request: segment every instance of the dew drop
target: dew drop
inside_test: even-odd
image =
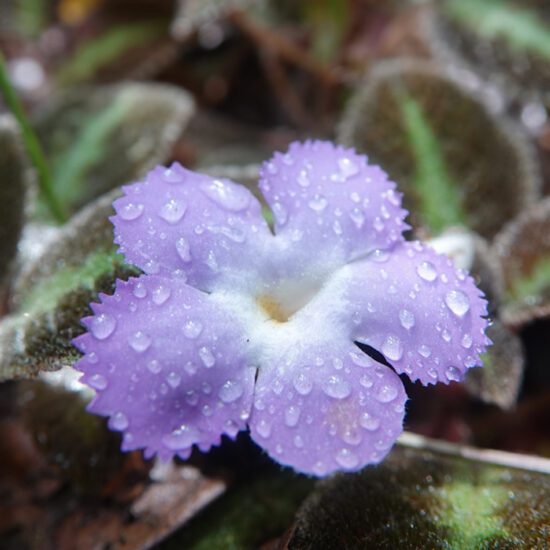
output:
[[[183,182],[184,178],[184,174],[179,166],[174,164],[172,167],[165,169],[162,174],[162,179],[167,182],[172,183],[178,183]]]
[[[399,313],[399,317],[402,327],[408,330],[412,328],[415,324],[415,318],[413,313],[406,309],[402,309]]]
[[[435,380],[438,376],[438,374],[435,368],[430,368],[427,372],[430,377]]]
[[[271,426],[268,422],[263,419],[261,419],[256,425],[256,429],[259,435],[264,438],[268,438],[271,434]]]
[[[195,429],[186,425],[181,425],[180,427],[168,435],[163,437],[162,440],[165,446],[171,450],[178,450],[191,447],[197,440],[199,435]]]
[[[460,381],[461,379],[461,375],[460,370],[455,367],[451,366],[446,369],[445,374],[448,380],[451,381]]]
[[[464,361],[464,366],[468,368],[471,368],[475,366],[476,364],[476,360],[471,356],[467,356]]]
[[[128,203],[118,210],[118,214],[123,220],[130,221],[134,220],[140,217],[144,210],[144,205],[140,204]]]
[[[418,348],[418,352],[422,357],[427,358],[431,356],[431,350],[428,346],[423,344]]]
[[[293,383],[295,390],[301,395],[306,395],[310,393],[313,387],[313,383],[304,373],[300,373],[294,380]]]
[[[360,432],[355,425],[353,426],[347,427],[342,435],[342,440],[346,443],[350,445],[357,445],[362,441],[362,436]]]
[[[113,414],[110,418],[108,422],[109,428],[113,430],[120,431],[124,430],[129,427],[129,422],[127,416],[123,412],[119,411]]]
[[[279,202],[275,202],[272,206],[273,214],[274,214],[278,224],[282,226],[286,223],[288,219],[288,215],[287,211],[283,205]]]
[[[452,337],[450,332],[446,329],[444,329],[441,334],[442,339],[446,342],[448,343],[451,341]]]
[[[381,232],[384,228],[384,224],[383,220],[379,217],[376,217],[373,223],[373,227],[376,231]]]
[[[377,400],[382,403],[386,403],[391,401],[395,399],[398,395],[398,391],[393,385],[383,384],[379,389],[376,396]]]
[[[363,225],[365,221],[365,216],[363,212],[360,208],[353,208],[349,214],[349,216],[357,228],[358,229],[360,229]]]
[[[96,353],[95,352],[91,352],[87,355],[87,359],[90,364],[95,364],[98,362],[98,358]]]
[[[177,388],[180,384],[181,380],[181,376],[177,373],[173,371],[171,372],[170,372],[166,378],[166,382],[173,388]]]
[[[338,159],[338,165],[341,172],[344,178],[347,179],[355,175],[359,172],[359,168],[356,163],[352,160],[346,157]]]
[[[367,388],[369,388],[373,386],[373,382],[370,376],[364,375],[359,379],[359,383],[363,386]]]
[[[217,260],[215,255],[213,251],[211,249],[208,253],[206,261],[207,266],[214,272],[217,272],[219,268]]]
[[[343,399],[350,395],[351,391],[350,384],[339,376],[333,375],[328,378],[325,382],[322,387],[324,393],[330,397],[337,399]]]
[[[136,352],[141,353],[145,351],[150,347],[151,343],[151,338],[145,333],[141,331],[137,331],[129,337],[128,342],[130,345]]]
[[[141,282],[140,282],[135,285],[135,286],[133,290],[133,293],[135,297],[140,298],[144,298],[147,294],[147,290],[145,285]]]
[[[195,339],[199,336],[203,329],[203,325],[199,321],[189,320],[183,325],[183,332],[184,336],[190,339]]]
[[[162,369],[162,368],[159,362],[155,359],[154,359],[147,363],[147,369],[153,374],[158,374]]]
[[[307,187],[310,185],[311,181],[310,182],[309,176],[306,170],[302,169],[299,173],[297,179],[299,185],[303,187]]]
[[[461,341],[461,345],[466,349],[470,349],[472,345],[473,341],[471,334],[465,333]]]
[[[433,282],[437,276],[437,272],[435,266],[431,262],[427,261],[423,261],[418,265],[416,270],[418,275],[424,280],[429,282]]]
[[[338,235],[342,235],[343,231],[343,229],[339,221],[337,220],[335,220],[332,227],[335,234]]]
[[[230,380],[227,380],[222,386],[219,391],[218,394],[221,400],[225,403],[232,403],[238,399],[242,396],[244,391],[242,385],[238,382]]]
[[[221,180],[215,179],[201,184],[201,190],[207,197],[220,206],[233,211],[242,211],[249,205],[250,197],[245,188],[239,185],[227,183]]]
[[[470,307],[470,301],[467,295],[463,292],[459,290],[452,290],[447,292],[445,296],[445,303],[452,313],[459,317],[463,317],[469,311]]]
[[[324,210],[326,207],[328,203],[327,199],[323,196],[319,194],[316,194],[308,203],[309,207],[316,212],[320,212]]]
[[[288,407],[285,411],[285,424],[289,427],[295,427],[298,423],[301,412],[298,407],[292,405]]]
[[[103,390],[107,388],[108,384],[108,382],[104,375],[98,374],[93,374],[95,375],[91,376],[88,382],[89,386],[97,390]]]
[[[211,351],[206,347],[201,347],[199,350],[199,355],[203,363],[206,368],[210,368],[214,366],[215,362],[215,358]]]
[[[188,241],[184,237],[180,237],[176,242],[176,250],[178,254],[182,261],[187,262],[191,261],[190,246]]]
[[[359,463],[359,459],[358,459],[357,455],[347,448],[342,448],[344,449],[339,450],[335,457],[336,462],[343,468],[352,468],[356,467]]]
[[[159,216],[170,224],[174,224],[180,221],[184,215],[186,211],[186,206],[183,202],[172,199],[163,205],[159,212]]]
[[[159,285],[152,293],[152,298],[153,302],[157,305],[162,305],[167,301],[171,294],[171,289],[163,285]]]
[[[365,429],[369,431],[373,431],[377,430],[380,426],[380,420],[367,412],[364,412],[360,417],[359,422],[361,426]]]
[[[91,322],[90,329],[91,332],[94,337],[99,340],[103,340],[109,337],[114,331],[116,327],[116,322],[115,318],[106,314],[101,314],[94,316]]]
[[[297,448],[301,448],[305,445],[304,444],[302,437],[300,435],[296,435],[293,439],[294,446]]]
[[[390,360],[396,361],[401,359],[403,353],[403,349],[401,341],[398,336],[392,335],[388,335],[382,346],[381,350],[384,355]]]

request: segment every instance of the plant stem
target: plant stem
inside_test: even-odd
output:
[[[8,107],[11,111],[19,124],[21,131],[23,142],[33,165],[37,172],[39,187],[52,214],[57,222],[62,223],[66,221],[67,217],[58,201],[53,188],[53,184],[49,168],[42,148],[30,124],[15,90],[12,85],[9,78],[4,56],[0,53],[0,90]]]

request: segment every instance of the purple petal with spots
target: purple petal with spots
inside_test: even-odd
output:
[[[401,206],[401,195],[395,191],[395,185],[378,166],[368,165],[366,157],[355,152],[328,142],[315,141],[291,144],[287,153],[275,153],[274,157],[263,165],[261,172],[260,187],[275,216],[277,236],[296,242],[295,246],[300,247],[316,255],[322,250],[324,255],[332,255],[344,262],[358,257],[375,249],[384,249],[403,239],[402,233],[408,226],[403,221],[407,213]]]
[[[115,241],[128,261],[136,265],[149,274],[181,278],[197,288],[210,291],[220,281],[231,286],[246,284],[247,278],[252,276],[256,259],[264,253],[267,239],[271,239],[270,231],[261,214],[261,206],[255,197],[244,187],[225,179],[218,179],[184,169],[178,164],[174,164],[170,169],[159,167],[149,173],[143,182],[124,187],[125,196],[115,201],[114,206],[117,213],[112,219],[115,229]]]
[[[147,456],[157,454],[166,460],[175,454],[186,458],[195,443],[202,451],[219,444],[222,433],[233,438],[245,425],[251,409],[255,369],[247,366],[245,335],[239,322],[228,315],[214,299],[176,279],[172,280],[156,276],[143,276],[126,282],[118,281],[114,296],[102,296],[102,303],[91,304],[95,315],[82,320],[90,331],[76,339],[75,344],[85,355],[75,366],[84,373],[81,380],[96,390],[96,395],[89,407],[90,412],[109,417],[109,427],[124,432],[123,450],[144,448]]]
[[[253,410],[249,421],[253,439],[269,453],[272,458],[305,473],[321,476],[340,470],[355,471],[370,463],[377,463],[385,456],[402,430],[406,395],[401,380],[392,370],[373,361],[354,346],[347,343],[340,345],[336,342],[326,342],[320,345],[309,345],[296,355],[294,349],[288,358],[281,356],[279,363],[260,370],[256,384]]]
[[[419,380],[424,384],[461,380],[468,368],[481,364],[480,356],[490,342],[485,335],[488,321],[482,317],[487,314],[486,301],[471,277],[456,269],[450,259],[417,242],[400,244],[389,253],[380,253],[346,268],[345,296],[349,303],[347,314],[353,323],[353,340],[370,345],[381,352],[398,373],[405,373],[413,380]]]

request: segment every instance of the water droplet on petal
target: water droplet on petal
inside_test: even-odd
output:
[[[338,165],[341,172],[344,178],[347,179],[355,175],[359,172],[359,168],[355,162],[348,158],[346,157],[338,159]]]
[[[335,375],[329,377],[325,382],[322,387],[324,393],[330,397],[337,399],[343,399],[350,395],[351,391],[351,387],[350,384],[339,376]]]
[[[133,293],[135,297],[140,298],[144,298],[147,294],[147,289],[145,285],[141,282],[138,282],[135,286],[133,290]]]
[[[178,254],[182,261],[187,262],[191,261],[190,246],[188,241],[183,237],[182,237],[177,240],[176,245],[176,249]]]
[[[237,400],[242,396],[244,391],[242,386],[238,381],[227,380],[222,386],[219,391],[218,394],[221,400],[225,403],[231,403]]]
[[[469,311],[470,307],[470,301],[467,295],[463,292],[459,290],[452,290],[447,292],[445,296],[445,303],[452,313],[459,317],[463,317]]]
[[[256,425],[256,429],[259,435],[264,438],[268,438],[271,434],[271,426],[268,422],[263,419],[261,419]]]
[[[166,378],[166,382],[174,389],[178,387],[181,381],[181,376],[177,373],[173,371],[171,372],[170,372]]]
[[[129,426],[129,422],[127,416],[123,412],[119,411],[110,417],[109,422],[108,420],[108,425],[110,429],[120,431],[125,430]]]
[[[199,355],[203,363],[206,368],[210,368],[214,366],[215,362],[215,358],[211,351],[206,347],[201,347],[199,350]]]
[[[171,450],[178,450],[191,447],[198,439],[198,432],[192,427],[186,425],[182,425],[170,434],[161,438],[165,446]]]
[[[206,263],[210,269],[214,272],[217,272],[219,268],[217,260],[215,255],[213,251],[211,250],[210,249],[207,256]]]
[[[203,325],[199,321],[189,320],[183,325],[183,332],[184,336],[190,339],[194,339],[199,336],[203,329]]]
[[[140,217],[144,210],[144,205],[140,204],[128,203],[118,210],[118,214],[123,220],[130,221],[134,220]]]
[[[467,356],[464,361],[464,365],[465,367],[470,368],[474,367],[476,364],[476,360],[471,356]]]
[[[293,427],[297,425],[301,413],[300,408],[292,405],[286,409],[285,414],[285,424],[289,427]]]
[[[107,388],[108,384],[108,382],[104,375],[99,374],[95,374],[90,377],[90,378],[88,382],[89,386],[97,390],[103,390]]]
[[[311,182],[308,175],[307,171],[303,169],[299,173],[297,179],[299,185],[303,187],[307,187],[309,186]]]
[[[460,381],[461,379],[461,375],[460,370],[455,367],[451,366],[446,369],[445,374],[448,380],[451,381]]]
[[[301,395],[306,395],[310,393],[313,387],[313,383],[304,373],[300,373],[294,380],[293,383],[295,390]]]
[[[423,261],[417,266],[416,270],[418,275],[425,281],[432,282],[436,279],[437,275],[437,271],[435,267],[431,262],[427,261]]]
[[[473,341],[471,334],[465,333],[461,341],[461,345],[466,349],[470,349],[472,345]]]
[[[170,288],[163,285],[159,285],[156,289],[153,290],[152,298],[153,302],[157,305],[162,305],[167,301],[171,294]]]
[[[158,374],[162,369],[162,368],[159,362],[155,359],[154,359],[147,363],[147,369],[153,374]]]
[[[300,435],[296,435],[293,440],[294,446],[297,448],[301,448],[305,445],[304,444],[302,437]]]
[[[380,386],[376,395],[377,400],[382,403],[386,403],[391,401],[395,399],[398,395],[398,391],[395,386],[384,384]]]
[[[359,464],[359,460],[356,454],[350,450],[345,448],[338,451],[335,457],[336,462],[343,468],[354,468]]]
[[[360,416],[359,421],[360,425],[365,429],[369,431],[373,431],[377,430],[380,426],[380,420],[373,416],[367,412],[365,412]]]
[[[220,180],[215,179],[204,183],[200,187],[203,193],[215,203],[229,210],[236,211],[244,210],[250,204],[250,196],[245,187]]]
[[[159,212],[159,216],[163,219],[169,223],[174,224],[180,221],[184,215],[186,211],[186,206],[183,202],[172,199],[162,206]]]
[[[287,210],[285,208],[280,202],[275,202],[272,206],[273,213],[279,225],[282,226],[287,222],[288,218]]]
[[[130,345],[136,352],[141,353],[145,351],[150,347],[151,343],[151,338],[145,333],[141,331],[137,331],[130,336],[128,340]]]
[[[354,208],[350,211],[349,216],[354,223],[358,230],[359,229],[363,226],[363,225],[365,221],[365,216],[363,212],[360,208]]]
[[[404,328],[408,330],[412,328],[414,326],[415,322],[415,317],[413,313],[408,310],[404,309],[400,310],[399,315],[400,322],[403,327]]]
[[[388,336],[382,345],[381,352],[390,360],[396,361],[401,359],[403,353],[403,349],[401,341],[398,336],[392,335],[388,335]]]
[[[319,194],[316,194],[308,203],[309,207],[316,212],[320,212],[324,210],[326,207],[328,203],[327,199],[323,196]]]
[[[114,331],[116,327],[116,322],[115,318],[107,314],[100,314],[93,317],[90,326],[90,330],[92,334],[95,338],[99,340],[103,340],[109,337]]]
[[[430,348],[427,346],[423,344],[418,349],[418,353],[425,358],[426,358],[430,357],[431,353],[432,353]]]

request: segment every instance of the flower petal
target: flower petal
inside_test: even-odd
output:
[[[292,143],[286,153],[276,153],[272,159],[264,164],[261,171],[260,187],[274,213],[276,234],[292,241],[300,241],[299,246],[309,250],[316,255],[321,248],[327,254],[337,250],[340,256],[339,261],[348,261],[376,249],[384,249],[403,239],[402,233],[408,226],[403,222],[407,212],[401,208],[401,195],[395,191],[395,185],[379,167],[368,165],[366,157],[358,154],[352,149],[346,149],[328,142],[315,141],[302,143]]]
[[[145,181],[124,187],[125,195],[114,203],[117,214],[111,219],[115,227],[116,241],[128,261],[143,269],[147,274],[180,277],[196,288],[209,291],[218,283],[222,282],[230,285],[245,285],[249,277],[253,277],[253,267],[258,255],[264,254],[266,239],[273,237],[261,213],[261,206],[255,197],[244,187],[225,179],[218,179],[184,169],[178,163],[167,169],[158,167],[149,173]]]
[[[255,370],[247,365],[242,352],[246,345],[239,321],[229,317],[212,296],[202,293],[180,281],[153,276],[144,276],[125,282],[118,281],[114,296],[102,296],[102,304],[92,304],[95,315],[82,320],[90,331],[75,340],[75,345],[86,354],[75,367],[84,372],[81,380],[96,390],[96,395],[88,410],[109,418],[109,427],[124,432],[123,450],[146,448],[146,456],[158,455],[166,460],[175,454],[187,458],[194,443],[203,451],[219,443],[222,433],[232,437],[244,427],[251,408]]]
[[[401,380],[392,370],[375,362],[351,344],[330,342],[319,345],[310,345],[298,351],[292,350],[276,364],[259,369],[255,392],[254,405],[249,425],[253,439],[277,461],[305,473],[321,476],[340,470],[356,471],[369,463],[377,463],[385,456],[402,430],[406,395]]]
[[[381,352],[398,373],[405,373],[413,380],[419,380],[424,384],[461,380],[468,368],[481,364],[480,355],[490,342],[484,333],[489,322],[483,317],[487,314],[487,303],[471,277],[461,270],[457,270],[450,259],[417,242],[400,244],[389,253],[377,254],[363,261],[348,266],[342,271],[347,271],[343,285],[349,306],[345,314],[352,318],[352,336],[354,340],[371,346]]]

